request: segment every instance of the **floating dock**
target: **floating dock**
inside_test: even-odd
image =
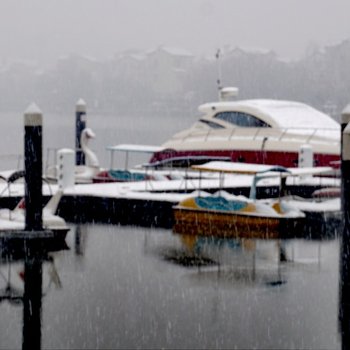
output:
[[[171,228],[174,223],[172,207],[196,191],[203,191],[213,193],[221,189],[234,194],[248,196],[254,177],[247,175],[226,176],[224,184],[219,178],[207,179],[188,179],[161,181],[119,182],[95,184],[78,184],[65,189],[58,210],[58,215],[71,222],[100,222],[114,224],[147,226],[167,228]],[[318,177],[293,178],[287,178],[287,193],[309,198],[315,190],[329,187],[340,186],[340,180],[336,178]],[[24,195],[24,185],[20,183],[13,183],[9,188],[5,182],[0,187],[0,206],[4,208],[13,208]],[[257,187],[257,198],[266,198],[279,196],[279,178],[269,178],[260,181]],[[57,184],[43,184],[43,196],[46,201],[58,188]]]

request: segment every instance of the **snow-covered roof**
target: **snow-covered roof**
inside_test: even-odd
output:
[[[286,168],[278,167],[270,165],[248,163],[232,162],[213,161],[200,165],[195,165],[191,168],[204,171],[213,171],[229,173],[244,174],[255,174],[265,172],[267,176],[291,176],[314,175],[332,172],[332,167],[321,167],[299,168]]]
[[[58,57],[58,61],[62,61],[77,60],[87,61],[88,62],[95,63],[100,62],[95,57],[87,55],[74,53],[70,53],[70,54],[61,55]]]
[[[236,47],[229,50],[228,54],[243,53],[263,54],[265,55],[268,54],[274,54],[274,53],[271,49],[259,47],[247,47],[249,46],[241,47],[237,47],[236,45]]]
[[[336,129],[340,129],[339,124],[329,116],[308,105],[298,102],[278,100],[260,99],[248,100],[224,102],[219,102],[207,103],[199,106],[199,111],[205,113],[216,113],[220,111],[238,111],[247,113],[255,116],[269,124],[276,127],[289,128],[299,128]]]
[[[128,49],[130,50],[126,50],[120,53],[115,54],[114,58],[119,59],[129,59],[129,58],[140,61],[146,59],[146,53],[139,51],[141,50],[132,49]]]
[[[149,54],[153,54],[159,51],[163,51],[171,55],[178,56],[194,57],[193,56],[193,54],[186,50],[182,48],[173,47],[165,46],[161,46],[156,49],[150,50],[146,53]]]

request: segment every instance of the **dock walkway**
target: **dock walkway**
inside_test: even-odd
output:
[[[65,190],[58,209],[58,214],[68,221],[79,222],[97,222],[127,224],[146,226],[171,227],[173,223],[172,207],[195,191],[199,190],[213,193],[221,189],[225,190],[234,194],[240,194],[248,196],[253,179],[251,175],[232,175],[226,177],[224,182],[218,178],[208,179],[198,179],[157,181],[119,182],[96,184],[78,184]],[[338,178],[314,177],[296,178],[287,178],[287,191],[295,195],[309,197],[313,191],[321,188],[341,186]],[[0,183],[0,207],[5,208],[13,208],[20,198],[24,196],[24,183],[14,183],[9,186],[5,183]],[[257,198],[277,197],[279,191],[279,178],[267,178],[259,182],[257,188]],[[59,187],[55,184],[43,184],[43,196],[48,199]]]

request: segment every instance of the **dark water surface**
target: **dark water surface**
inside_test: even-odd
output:
[[[49,349],[90,348],[175,348],[300,349],[337,349],[341,347],[338,326],[339,240],[335,239],[324,241],[290,240],[283,243],[289,262],[279,262],[278,241],[239,241],[177,236],[169,230],[101,225],[73,226],[66,240],[69,249],[51,253],[54,262],[43,264],[42,335],[42,346]],[[22,306],[3,301],[0,305],[0,333],[2,349],[20,348],[22,343]],[[24,267],[22,263],[11,264],[10,282],[19,290],[23,289],[23,283],[19,276]],[[9,264],[3,263],[0,267],[1,273],[0,288],[5,288]]]

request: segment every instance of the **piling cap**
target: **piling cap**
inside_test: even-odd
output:
[[[34,103],[33,103],[29,105],[24,114],[24,120],[25,126],[38,126],[42,125],[42,113],[39,107]]]
[[[81,98],[77,101],[76,106],[76,110],[77,112],[86,113],[86,102]]]
[[[342,117],[341,120],[342,124],[348,124],[350,121],[350,104],[348,104],[344,109],[342,112],[341,117]]]

